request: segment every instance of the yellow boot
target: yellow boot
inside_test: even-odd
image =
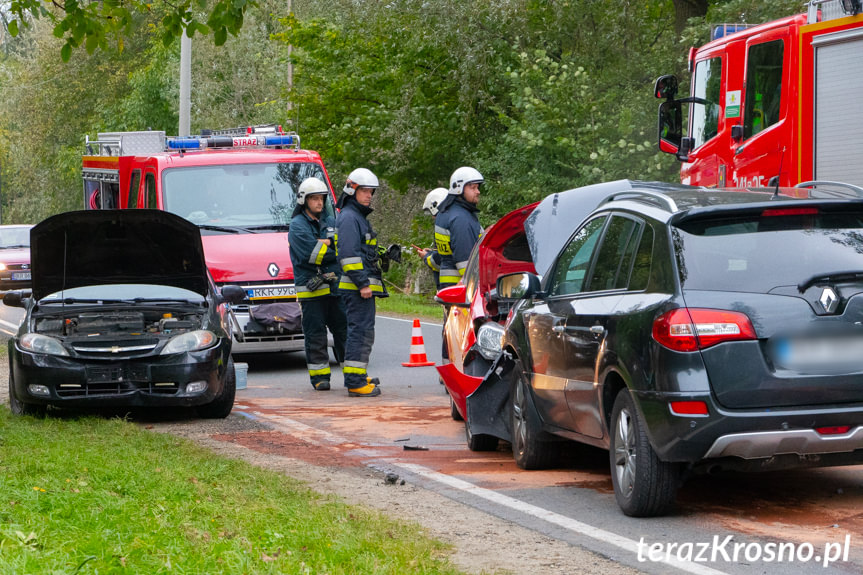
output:
[[[379,396],[381,392],[378,386],[371,383],[367,383],[366,385],[358,388],[349,388],[348,391],[350,397],[370,397]]]

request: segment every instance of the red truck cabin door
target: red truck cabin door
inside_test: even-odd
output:
[[[784,26],[747,38],[745,45],[745,64],[743,89],[740,95],[742,115],[734,122],[739,126],[730,142],[732,162],[727,184],[737,187],[761,187],[769,185],[771,178],[780,175],[780,185],[796,185],[796,171],[797,151],[794,141],[795,134],[792,102],[797,102],[797,67],[790,65],[797,50],[795,28]]]

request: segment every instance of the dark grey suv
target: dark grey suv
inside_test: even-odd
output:
[[[625,183],[580,224],[572,223],[570,237],[545,254],[537,233],[527,228],[533,253],[542,277],[526,273],[506,275],[498,279],[498,297],[522,298],[509,317],[502,343],[503,353],[467,404],[473,431],[510,440],[517,465],[527,469],[554,466],[561,437],[608,449],[616,499],[627,516],[662,515],[673,503],[680,483],[689,472],[723,468],[757,470],[863,463],[863,199],[844,199],[810,190],[746,191],[715,190]]]

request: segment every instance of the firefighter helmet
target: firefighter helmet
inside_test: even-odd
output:
[[[459,167],[452,175],[450,179],[450,185],[448,193],[452,195],[463,195],[464,185],[471,183],[477,183],[482,184],[484,181],[482,174],[477,170],[471,167]]]
[[[315,177],[310,177],[303,180],[298,189],[296,201],[298,205],[305,205],[305,197],[312,195],[329,194],[329,187],[321,180]]]
[[[422,208],[423,210],[428,212],[433,217],[437,215],[439,206],[447,196],[448,192],[446,188],[441,188],[432,189],[426,196]]]
[[[364,168],[357,168],[350,173],[347,179],[345,186],[343,190],[345,194],[353,196],[358,187],[368,187],[374,190],[379,187],[379,182],[375,174],[368,169]]]

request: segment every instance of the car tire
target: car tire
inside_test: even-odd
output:
[[[613,486],[616,499],[620,507],[627,516],[638,517],[651,517],[665,514],[675,501],[680,478],[680,468],[678,464],[661,461],[650,444],[647,433],[646,424],[636,408],[635,403],[628,389],[623,389],[615,399],[611,421],[612,427],[610,431],[610,463]]]
[[[47,411],[47,405],[24,403],[17,399],[14,392],[14,381],[12,375],[11,364],[10,369],[8,382],[9,390],[9,405],[11,413],[18,415],[28,415],[41,418],[44,417]]]
[[[455,403],[451,395],[450,396],[451,416],[454,421],[462,421],[464,420],[462,416],[458,411]]]
[[[226,369],[222,388],[221,392],[209,403],[197,407],[197,412],[200,417],[208,419],[222,419],[227,417],[232,410],[236,392],[236,374],[233,359],[229,358]]]
[[[520,468],[530,470],[545,469],[553,466],[558,457],[560,444],[554,441],[543,440],[546,433],[542,431],[538,414],[534,406],[524,375],[520,373],[517,377],[511,396],[512,438],[512,452],[516,463]]]
[[[494,436],[482,434],[474,434],[471,432],[469,422],[465,420],[465,430],[467,446],[471,451],[480,452],[492,451],[496,450],[499,442],[498,438]]]

